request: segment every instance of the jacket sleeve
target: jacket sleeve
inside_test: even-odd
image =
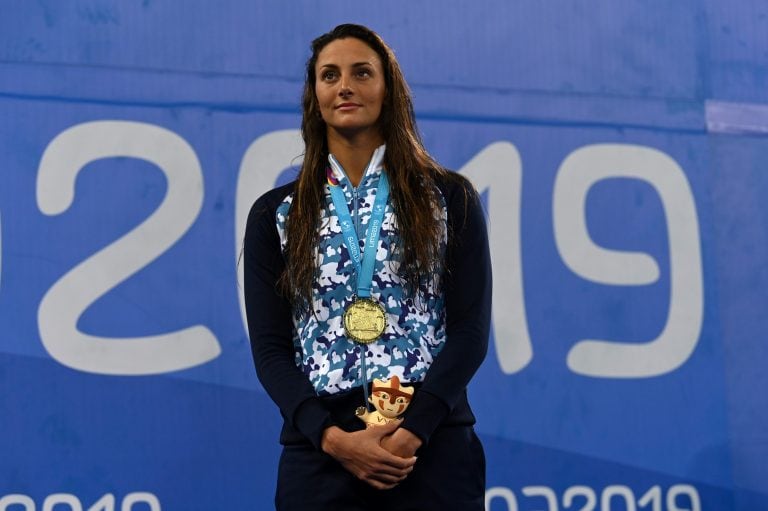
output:
[[[484,215],[479,197],[469,181],[455,174],[453,179],[459,182],[446,197],[448,212],[448,245],[446,257],[446,273],[443,285],[446,303],[446,343],[428,370],[424,381],[406,412],[402,426],[415,434],[426,444],[431,434],[450,413],[465,393],[467,385],[481,364],[487,352],[491,314],[492,278],[489,245]]]
[[[281,250],[275,219],[276,205],[270,205],[266,194],[253,205],[248,217],[243,250],[245,306],[252,352],[258,378],[269,395],[279,408],[284,420],[305,436],[319,449],[324,429],[332,424],[331,416],[316,394],[310,382],[296,364],[296,354],[293,342],[293,325],[290,301],[278,293],[276,285],[285,265]]]

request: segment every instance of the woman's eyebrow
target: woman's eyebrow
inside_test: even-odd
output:
[[[362,62],[358,62],[351,64],[351,67],[372,66],[372,62],[368,61],[360,61]],[[337,64],[333,63],[325,63],[318,66],[322,69],[323,68],[336,68],[340,67]]]

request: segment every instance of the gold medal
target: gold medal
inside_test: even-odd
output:
[[[379,303],[369,298],[363,298],[361,299],[356,299],[352,304],[348,306],[344,313],[343,320],[346,333],[348,337],[361,344],[368,344],[374,341],[380,337],[384,331],[387,323],[385,310]]]

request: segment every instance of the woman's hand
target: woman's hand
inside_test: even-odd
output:
[[[364,430],[348,433],[335,426],[329,427],[324,431],[321,444],[322,450],[340,462],[344,468],[360,479],[378,489],[391,489],[404,479],[411,472],[416,461],[416,457],[412,456],[404,457],[398,456],[381,447],[382,438],[395,432],[399,426],[398,422],[382,426],[370,427]]]
[[[422,444],[421,439],[407,429],[399,428],[381,440],[381,446],[386,450],[393,454],[402,458],[409,458],[413,457],[416,451]]]

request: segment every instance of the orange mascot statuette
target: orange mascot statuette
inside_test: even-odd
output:
[[[399,378],[395,375],[388,379],[373,379],[372,392],[369,398],[369,402],[374,405],[375,411],[371,412],[362,407],[357,410],[356,415],[369,427],[388,424],[399,419],[399,418],[408,406],[412,398],[415,389],[409,386],[401,385]]]

